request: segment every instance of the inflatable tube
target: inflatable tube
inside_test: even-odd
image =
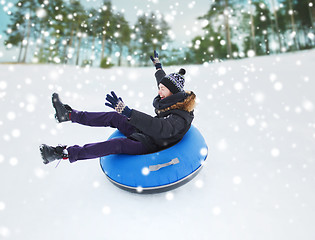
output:
[[[192,126],[185,135],[182,140],[175,145],[171,147],[155,153],[140,155],[132,155],[120,154],[104,156],[100,158],[100,164],[104,173],[111,182],[122,189],[139,193],[151,193],[164,192],[178,187],[191,180],[200,171],[207,156],[208,150],[206,143],[203,137],[196,127]],[[109,139],[121,137],[125,136],[117,130],[109,137]]]

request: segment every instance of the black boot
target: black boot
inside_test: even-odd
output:
[[[44,165],[45,164],[47,164],[53,161],[61,159],[67,159],[68,157],[68,156],[65,152],[64,154],[64,149],[66,149],[66,146],[60,145],[59,145],[55,147],[49,146],[45,144],[42,144],[40,147],[41,156],[42,156]]]
[[[52,101],[53,107],[54,107],[56,112],[55,116],[56,120],[60,123],[63,122],[70,121],[71,117],[72,108],[68,105],[64,104],[60,101],[59,96],[57,93],[53,93],[52,97]]]

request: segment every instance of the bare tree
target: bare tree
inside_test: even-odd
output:
[[[255,56],[257,51],[256,48],[255,31],[255,23],[253,15],[253,8],[252,1],[250,0],[247,2],[250,4],[250,8],[249,11],[250,15],[251,31],[251,48],[254,50],[255,54]]]
[[[227,0],[225,0],[224,18],[225,20],[225,29],[227,44],[227,57],[230,58],[232,57],[231,35],[229,21],[229,13],[230,15],[229,6],[229,1]]]
[[[296,50],[299,50],[299,46],[297,42],[297,37],[296,39],[297,31],[295,21],[294,14],[294,10],[292,4],[292,0],[288,0],[289,6],[289,13],[291,21],[291,25],[292,31],[293,37],[292,35],[294,44]]]
[[[274,17],[276,30],[274,31],[276,31],[276,35],[278,39],[279,47],[279,51],[282,52],[282,40],[281,38],[279,26],[277,13],[277,9],[276,5],[275,0],[270,0],[270,5],[271,3],[272,10]]]

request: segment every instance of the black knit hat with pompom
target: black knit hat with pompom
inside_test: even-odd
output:
[[[172,73],[166,76],[162,79],[160,83],[161,83],[165,86],[174,94],[180,92],[184,90],[184,86],[185,80],[184,76],[186,72],[185,69],[181,68],[178,73]]]

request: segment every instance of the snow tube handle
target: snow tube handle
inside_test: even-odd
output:
[[[169,162],[161,164],[154,165],[150,165],[149,168],[150,171],[157,171],[162,168],[172,165],[178,164],[179,163],[179,159],[177,158],[175,158],[173,159]]]

